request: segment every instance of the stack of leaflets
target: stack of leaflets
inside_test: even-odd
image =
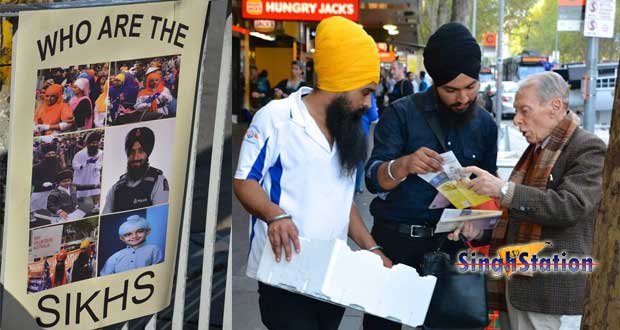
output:
[[[435,234],[436,233],[452,232],[463,226],[465,222],[471,222],[478,228],[482,230],[494,229],[502,213],[501,211],[478,210],[464,209],[444,209],[440,219],[436,226]]]
[[[442,215],[436,229],[435,233],[451,232],[462,226],[466,222],[473,221],[475,225],[481,229],[493,229],[501,215],[501,211],[475,210],[465,209],[472,207],[491,201],[491,197],[480,195],[467,188],[467,184],[469,177],[462,174],[462,167],[453,152],[449,151],[440,155],[444,160],[441,172],[435,172],[417,175],[436,188],[439,192],[431,204],[429,208],[434,209],[444,208]],[[454,205],[457,209],[444,209],[450,204]]]

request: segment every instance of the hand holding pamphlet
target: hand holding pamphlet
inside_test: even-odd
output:
[[[462,209],[479,205],[491,200],[490,197],[480,195],[467,188],[466,184],[469,178],[461,174],[462,167],[453,152],[449,151],[440,155],[444,160],[444,164],[442,165],[443,171],[417,175],[432,185],[453,205],[458,209]]]
[[[501,211],[484,210],[458,209],[444,209],[440,219],[436,226],[435,233],[453,232],[457,229],[462,227],[466,222],[470,222],[479,229],[482,230],[493,229],[497,223],[502,213]]]

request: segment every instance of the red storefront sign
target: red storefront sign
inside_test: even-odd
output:
[[[242,17],[246,19],[266,19],[279,20],[302,21],[319,21],[325,18],[333,16],[341,16],[357,22],[359,11],[359,0],[292,0],[288,1],[278,0],[242,0]]]

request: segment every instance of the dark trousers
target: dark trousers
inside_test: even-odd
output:
[[[337,330],[339,326],[344,313],[345,309],[342,307],[304,296],[271,286],[259,282],[259,304],[262,322],[270,330]]]
[[[453,255],[459,250],[463,249],[463,245],[459,242],[454,242],[446,239],[441,243],[443,235],[430,238],[412,238],[407,235],[395,231],[387,230],[377,226],[373,226],[371,233],[377,244],[382,246],[384,254],[392,260],[393,264],[401,263],[415,268],[421,274],[423,259],[424,254],[435,250],[441,245],[441,250]],[[363,330],[400,330],[402,325],[393,321],[378,317],[365,313],[363,321]]]

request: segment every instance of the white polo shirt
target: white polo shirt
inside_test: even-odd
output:
[[[350,211],[354,194],[355,174],[346,177],[341,171],[336,142],[331,148],[326,138],[308,111],[301,98],[313,90],[308,87],[304,87],[284,99],[272,101],[256,113],[242,143],[239,162],[234,178],[256,180],[274,203],[279,205],[285,212],[291,214],[301,237],[322,239],[347,239]],[[251,215],[250,220],[250,246],[247,275],[255,278],[262,252],[267,240],[267,224]]]

